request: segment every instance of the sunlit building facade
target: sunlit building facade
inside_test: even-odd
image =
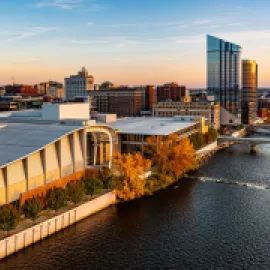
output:
[[[242,123],[245,124],[253,124],[256,119],[256,113],[257,109],[256,100],[256,96],[258,85],[258,67],[256,61],[252,60],[243,60],[242,63],[242,76],[241,109],[241,113]]]
[[[152,116],[155,117],[163,117],[186,116],[200,116],[205,118],[209,126],[210,127],[219,130],[220,128],[220,106],[218,103],[210,102],[160,102],[153,105]]]
[[[184,101],[190,98],[189,96],[189,92],[186,88],[186,86],[181,86],[174,82],[170,83],[168,83],[157,87],[156,95],[157,97],[157,102],[165,102],[169,100],[170,101],[179,102]]]
[[[78,73],[77,75],[72,75],[68,78],[65,78],[65,96],[66,100],[71,101],[76,97],[79,96],[88,96],[90,92],[94,90],[94,77],[91,75],[89,75],[87,70],[83,67]]]
[[[207,73],[208,95],[213,96],[215,101],[220,102],[220,106],[233,115],[239,114],[240,108],[240,68],[241,48],[240,46],[226,41],[213,36],[207,35]]]
[[[69,182],[75,180],[86,177],[91,170],[101,168],[104,166],[111,167],[111,162],[114,148],[117,143],[117,135],[113,128],[107,124],[99,123],[94,120],[90,120],[89,109],[89,103],[64,103],[60,104],[44,104],[42,110],[36,110],[0,113],[0,206],[9,203],[34,196],[43,196],[46,191],[53,187],[62,187]]]

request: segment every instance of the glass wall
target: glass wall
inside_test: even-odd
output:
[[[215,101],[220,102],[221,106],[233,114],[237,114],[239,112],[240,104],[240,67],[241,47],[237,45],[212,36],[207,36],[207,74],[208,94],[214,97]]]
[[[109,137],[107,134],[99,132],[91,132],[87,133],[87,165],[90,167],[95,166],[99,166],[108,164],[110,157],[110,144]]]

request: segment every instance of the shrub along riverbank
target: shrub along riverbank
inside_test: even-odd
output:
[[[210,128],[208,132],[204,134],[200,133],[197,133],[193,134],[189,137],[192,144],[195,150],[198,150],[207,145],[217,140],[218,134],[218,132],[214,129]]]
[[[5,205],[0,208],[0,230],[7,232],[16,228],[18,224],[26,219],[35,221],[47,211],[59,211],[72,204],[75,205],[83,201],[91,200],[92,196],[99,194],[104,189],[114,189],[119,201],[126,201],[135,199],[146,195],[150,195],[159,190],[163,189],[176,182],[189,172],[197,168],[195,149],[203,144],[208,143],[215,140],[217,134],[214,130],[210,130],[205,136],[201,134],[192,136],[191,140],[188,138],[179,139],[178,135],[172,135],[161,137],[148,137],[146,146],[144,147],[145,158],[140,153],[130,154],[115,154],[113,160],[115,175],[108,168],[104,168],[96,175],[93,174],[89,179],[82,179],[79,181],[73,181],[67,184],[65,188],[58,188],[54,187],[47,192],[45,197],[36,197],[28,199],[21,209],[14,204]],[[152,170],[152,175],[145,179],[142,177],[148,170]]]
[[[82,202],[91,200],[93,196],[101,194],[104,189],[111,190],[114,177],[108,168],[104,168],[96,175],[93,174],[89,179],[82,179],[79,181],[72,181],[67,184],[65,188],[57,188],[55,187],[47,191],[46,196],[42,197],[34,197],[26,201],[26,202],[21,208],[16,204],[7,204],[0,207],[0,231],[3,231],[7,233],[15,229],[27,221],[31,224],[44,216],[48,215],[48,212],[59,211],[69,206],[75,207],[78,204]]]

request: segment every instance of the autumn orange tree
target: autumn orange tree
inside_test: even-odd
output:
[[[157,166],[158,172],[167,175],[172,175],[175,181],[182,177],[185,173],[194,168],[196,159],[195,152],[193,146],[188,138],[179,139],[177,134],[161,137],[149,137],[146,141],[146,145],[144,151],[150,156],[153,161],[153,164]]]
[[[141,176],[145,173],[145,170],[151,168],[151,161],[142,157],[142,155],[138,153],[133,154],[124,154],[116,153],[113,157],[113,165],[119,176],[115,179],[114,184],[115,190],[118,197],[119,198],[125,201],[134,199],[144,195],[145,182]]]

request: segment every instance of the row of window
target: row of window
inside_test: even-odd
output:
[[[176,106],[172,105],[171,106],[163,105],[165,106],[161,105],[157,105],[159,106],[155,106],[154,109],[159,109],[163,108],[167,109],[171,109],[186,110],[209,110],[212,108],[208,106],[203,107],[199,106],[189,106],[181,107],[174,105]]]
[[[66,84],[69,85],[85,85],[86,84],[85,81],[80,81],[82,80],[78,81],[73,81],[75,80],[68,81],[67,79]],[[94,83],[92,81],[88,81],[88,85],[90,85]]]

